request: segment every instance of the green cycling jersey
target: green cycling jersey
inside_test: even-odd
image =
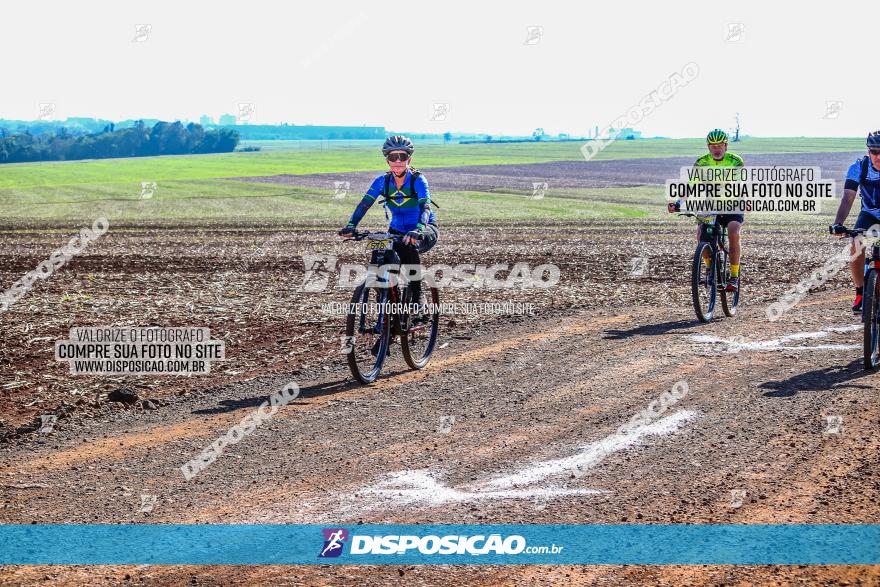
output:
[[[707,153],[696,160],[693,167],[743,167],[745,164],[743,158],[734,153],[726,152],[720,160],[716,160],[711,153]],[[696,212],[697,216],[706,217],[716,216],[717,214],[706,212]],[[676,205],[676,210],[682,206],[683,200],[680,198],[674,202]],[[694,177],[688,182],[693,185],[701,181]]]
[[[730,152],[728,152],[719,160],[714,159],[710,152],[697,159],[694,166],[699,167],[713,166],[730,167],[739,167],[744,166],[744,161],[742,157]]]

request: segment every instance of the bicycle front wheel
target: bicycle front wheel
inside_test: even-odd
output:
[[[717,293],[715,272],[712,266],[713,255],[711,244],[701,241],[697,246],[694,255],[692,267],[692,295],[693,305],[698,319],[702,322],[710,322],[714,314]]]
[[[880,282],[877,269],[871,269],[866,279],[863,296],[864,348],[864,369],[874,370],[880,363],[880,330]]]
[[[378,377],[386,358],[390,340],[390,316],[385,310],[385,302],[388,298],[388,290],[384,288],[371,288],[362,284],[354,291],[346,319],[346,343],[348,348],[347,357],[351,372],[355,379],[364,384],[372,383]]]
[[[737,288],[737,290],[733,292],[729,292],[722,288],[721,295],[722,308],[725,315],[729,317],[735,317],[741,294],[741,288]],[[742,274],[740,269],[739,283],[742,282],[741,276]]]

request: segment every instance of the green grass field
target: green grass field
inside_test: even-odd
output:
[[[0,206],[0,211],[7,225],[25,225],[66,226],[92,222],[97,217],[107,217],[112,223],[180,225],[217,224],[290,223],[303,225],[344,224],[361,197],[359,193],[336,198],[332,190],[222,180],[164,181],[150,199],[141,199],[139,191],[120,194],[127,186],[123,184],[105,184],[82,190],[83,186],[65,186],[53,188],[34,188],[16,193],[17,205],[11,205],[4,199]],[[529,193],[444,192],[438,199],[442,208],[439,212],[444,222],[467,222],[567,220],[616,217],[641,217],[662,211],[662,188],[639,187],[583,190],[549,191],[543,199],[533,199]],[[378,228],[386,222],[382,208],[377,205],[372,208],[364,221]]]
[[[21,189],[39,186],[52,186],[132,183],[138,185],[143,181],[195,180],[283,174],[333,173],[337,172],[383,170],[385,165],[377,146],[346,143],[326,149],[321,143],[312,142],[304,147],[241,153],[18,164],[0,165],[0,190],[8,188]],[[450,145],[427,145],[417,151],[414,161],[418,168],[470,165],[484,165],[581,160],[580,142],[561,143],[534,143]],[[667,140],[616,141],[599,153],[596,160],[685,156],[692,157],[706,150],[702,139],[671,139]],[[735,144],[731,149],[743,154],[756,153],[841,151],[862,151],[865,139],[794,138],[790,139],[773,138],[761,139],[755,138]]]
[[[91,221],[105,215],[111,222],[172,224],[284,222],[303,224],[338,222],[349,215],[359,197],[352,195],[336,200],[330,190],[227,180],[221,178],[271,175],[383,170],[384,163],[375,146],[352,141],[333,144],[309,142],[290,149],[266,140],[273,148],[261,152],[2,165],[0,169],[0,215],[9,227],[22,224],[61,225]],[[611,188],[607,189],[551,191],[541,200],[532,200],[527,193],[444,192],[439,200],[444,221],[525,220],[632,217],[662,213],[662,190],[655,188]],[[421,168],[451,166],[581,160],[580,143],[458,144],[424,146],[417,151],[416,165]],[[731,147],[738,153],[861,151],[864,139],[792,138],[748,139]],[[678,156],[692,157],[705,149],[702,139],[617,141],[601,152],[596,159],[619,159]],[[152,198],[141,199],[141,182],[156,182],[159,187]]]

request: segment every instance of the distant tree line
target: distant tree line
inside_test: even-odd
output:
[[[206,130],[200,124],[190,123],[184,126],[181,122],[158,122],[150,128],[138,120],[133,126],[116,130],[113,123],[108,124],[101,132],[75,135],[71,133],[64,127],[35,136],[28,132],[12,134],[0,127],[0,163],[7,163],[129,157],[164,155],[233,152],[239,141],[239,135],[235,130],[223,128]]]
[[[56,119],[22,120],[0,119],[0,128],[5,128],[9,134],[21,134],[27,132],[35,136],[45,133],[53,133],[64,127],[70,135],[78,135],[103,132],[106,126],[113,123],[116,129],[120,129],[134,126],[139,121],[151,127],[161,120],[144,118],[140,119],[129,119],[118,121],[80,117],[69,117],[64,120]]]

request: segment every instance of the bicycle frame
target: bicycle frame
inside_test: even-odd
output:
[[[866,237],[874,239],[870,247],[870,254],[868,254],[868,247],[865,247],[865,256],[863,274],[866,278],[872,269],[880,271],[880,235],[868,234],[864,229],[856,229],[854,230],[846,230],[843,234],[852,238],[854,241],[860,237],[864,238]]]
[[[698,225],[698,243],[693,262],[691,275],[692,285],[691,291],[693,304],[698,319],[703,322],[709,322],[714,318],[716,297],[720,295],[723,312],[728,317],[735,317],[740,298],[740,288],[734,288],[728,292],[730,281],[728,269],[730,255],[727,226],[718,222],[717,216],[705,217],[686,212],[678,215],[694,217]],[[711,271],[707,253],[711,256]],[[704,287],[710,291],[702,294]],[[704,295],[707,296],[704,308]],[[706,265],[705,271],[701,268]]]
[[[873,269],[880,271],[880,241],[875,241],[871,247],[871,253],[869,256],[866,249],[864,269],[864,276],[867,277],[868,273]]]
[[[370,354],[375,358],[363,355],[367,362],[363,366],[352,343],[347,353],[349,366],[355,379],[365,384],[372,383],[379,375],[388,353],[389,346],[399,338],[404,361],[413,369],[421,369],[426,365],[436,342],[440,313],[432,312],[427,322],[419,309],[413,313],[409,306],[408,272],[402,290],[398,287],[402,264],[397,256],[393,243],[403,241],[405,235],[353,231],[351,240],[358,241],[369,239],[370,261],[363,284],[358,285],[352,297],[352,303],[346,319],[346,336],[350,336],[353,344],[355,338],[368,332],[380,335],[372,344]],[[374,324],[367,329],[367,303],[372,295],[378,305]],[[417,334],[426,328],[427,339],[423,351],[416,340]],[[429,297],[435,305],[438,301],[437,290],[431,286]],[[408,302],[398,312],[402,301]],[[357,304],[363,304],[359,313]]]
[[[724,225],[718,224],[717,220],[713,222],[708,222],[698,221],[699,223],[701,234],[701,239],[711,243],[716,250],[720,250],[727,254],[729,254],[726,244],[727,238],[727,227]],[[702,237],[708,227],[718,230],[713,235],[713,239],[706,239]]]
[[[865,250],[864,277],[864,296],[862,301],[861,318],[864,325],[863,340],[863,364],[865,369],[872,370],[877,368],[880,363],[878,356],[878,340],[880,340],[880,320],[877,303],[877,281],[880,274],[880,243],[877,239],[878,235],[872,232],[861,229],[845,229],[841,232],[835,233],[831,226],[831,234],[842,234],[853,238],[854,242],[866,235],[874,239],[871,244],[870,256]],[[858,246],[863,246],[865,241],[861,241]]]
[[[387,290],[388,302],[394,304],[402,300],[401,291],[398,287],[399,269],[401,264],[399,258],[392,264],[397,266],[397,271],[392,271],[387,267],[393,263],[387,262],[398,257],[393,249],[372,250],[365,280],[365,284],[383,284],[383,288]],[[398,235],[387,233],[356,233],[355,240],[378,240],[391,239],[395,242],[399,242],[403,239],[402,235]],[[392,336],[403,334],[400,318],[398,314],[393,314],[389,316],[384,312],[380,310],[379,314],[380,326],[383,320],[391,318],[390,324]],[[384,268],[382,275],[378,275],[377,270]]]
[[[712,251],[713,259],[718,257],[719,252],[723,253],[724,263],[716,263],[716,274],[717,284],[719,288],[726,286],[727,282],[726,267],[726,262],[729,258],[728,241],[727,237],[728,233],[726,226],[718,223],[716,217],[711,223],[698,219],[698,223],[700,232],[700,240],[710,244]],[[705,237],[705,232],[710,229],[713,231],[710,239]]]

